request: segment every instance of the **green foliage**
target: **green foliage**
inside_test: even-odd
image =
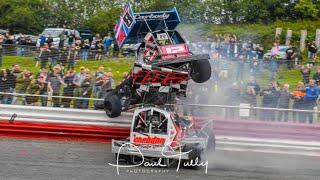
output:
[[[86,23],[86,26],[92,30],[93,32],[100,33],[103,35],[107,35],[108,33],[113,32],[114,27],[116,23],[116,19],[119,17],[120,13],[120,8],[112,8],[112,9],[105,11],[99,11],[96,15],[92,16]]]
[[[318,9],[316,4],[314,4],[312,0],[299,0],[301,1],[294,6],[295,10],[300,14],[300,18],[303,19],[305,18],[310,19],[316,19],[318,17],[319,9]]]

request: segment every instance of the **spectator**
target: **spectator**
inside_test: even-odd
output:
[[[96,51],[95,60],[102,60],[103,45],[101,41],[96,41],[96,45],[95,50]]]
[[[291,96],[292,94],[293,103],[292,107],[293,109],[302,110],[303,108],[303,101],[305,94],[305,90],[306,90],[303,82],[299,82],[296,88],[292,93]],[[295,122],[300,121],[298,122],[303,122],[303,117],[301,112],[293,112],[293,121]]]
[[[74,88],[75,86],[74,91],[74,97],[80,97],[80,89],[81,85],[85,79],[86,75],[86,71],[85,67],[81,66],[83,67],[80,67],[80,73],[76,74],[73,80]],[[78,100],[76,98],[74,102],[75,107],[79,107],[80,105]]]
[[[63,48],[59,50],[59,59],[58,63],[60,63],[64,66],[65,66],[67,65],[69,53],[66,47],[63,47]]]
[[[16,93],[16,87],[17,79],[21,74],[20,66],[17,64],[16,64],[12,65],[12,67],[11,71],[8,75],[9,85],[10,89],[10,93]],[[14,104],[14,103],[16,100],[16,96],[12,95],[10,95],[9,100],[10,104]]]
[[[5,40],[5,38],[1,33],[0,36],[0,67],[2,67],[2,63],[3,49],[3,44]]]
[[[276,108],[279,96],[279,92],[277,90],[277,86],[275,82],[271,82],[270,84],[269,82],[268,88],[262,91],[262,92],[259,94],[263,96],[262,103],[262,107],[267,108]],[[269,120],[274,121],[275,119],[275,111],[273,110],[262,110],[261,117],[262,120]]]
[[[41,69],[45,69],[47,66],[47,62],[48,64],[50,54],[49,47],[47,43],[45,43],[43,47],[40,48],[40,52],[39,56],[40,64]]]
[[[255,77],[251,76],[249,80],[249,81],[246,86],[246,90],[245,97],[243,99],[253,107],[257,107],[257,101],[256,97],[251,97],[258,95],[260,91],[260,86],[256,81]],[[254,108],[252,111],[253,116],[257,116],[257,112]],[[251,88],[248,88],[249,87]]]
[[[74,69],[75,59],[76,61],[77,52],[75,44],[72,44],[69,51],[68,65],[67,69],[70,70],[70,69]]]
[[[247,82],[247,86],[252,86],[254,88],[255,94],[259,94],[260,90],[260,86],[256,81],[255,77],[251,76],[248,83]]]
[[[275,80],[275,77],[278,70],[278,65],[277,60],[279,53],[279,47],[277,43],[274,43],[272,48],[271,51],[270,67],[271,75],[270,80]]]
[[[257,105],[257,97],[256,97],[257,95],[253,87],[254,86],[247,86],[244,93],[242,94],[241,99],[242,97],[241,102],[244,103],[249,104],[251,108],[252,107],[256,107]],[[254,109],[252,112],[253,116],[256,116],[256,112]]]
[[[294,61],[297,56],[296,49],[290,45],[288,49],[286,50],[286,54],[287,68],[290,69],[288,70],[293,69],[294,65]]]
[[[17,56],[24,56],[25,54],[25,50],[27,43],[26,38],[24,34],[20,33],[20,35],[17,40],[18,44],[17,51]]]
[[[51,61],[50,63],[50,67],[53,67],[57,65],[59,52],[57,48],[55,47],[51,47],[50,50],[50,57]]]
[[[62,49],[64,46],[65,37],[66,31],[65,32],[65,27],[64,25],[64,29],[59,35],[59,49]]]
[[[9,93],[10,89],[9,85],[8,74],[6,69],[2,69],[0,73],[0,92],[3,93]],[[10,104],[8,103],[9,97],[9,95],[7,94],[0,94],[0,103],[5,104]]]
[[[75,86],[75,84],[73,82],[75,77],[75,73],[74,70],[68,70],[66,76],[64,78],[64,84],[65,84],[63,92],[63,96],[68,97],[73,97],[73,93]],[[73,99],[67,98],[63,98],[62,100],[62,104],[64,108],[70,108],[71,100]]]
[[[74,43],[76,37],[75,32],[75,30],[74,30],[69,34],[68,35],[68,44],[70,48]]]
[[[80,37],[76,37],[75,40],[75,45],[74,43],[75,47],[74,45],[75,49],[74,47],[75,51],[74,58],[76,60],[80,59],[79,55],[81,54],[79,53],[81,50],[82,45],[82,41],[81,41]]]
[[[60,91],[61,85],[64,85],[63,79],[61,75],[61,69],[59,67],[55,66],[53,69],[53,73],[50,76],[48,82],[50,82],[50,83],[52,90],[52,96],[60,96]],[[60,102],[60,98],[56,97],[52,97],[53,108],[54,107],[59,107],[61,106]]]
[[[111,37],[109,33],[108,36],[104,37],[104,38],[103,42],[105,55],[109,56],[109,53],[110,47],[112,44],[113,39]]]
[[[51,34],[49,34],[46,42],[48,44],[48,48],[51,48],[53,45],[53,38]]]
[[[16,89],[17,89],[17,93],[21,94],[25,94],[30,84],[33,79],[32,73],[30,71],[26,70],[20,75],[21,76],[17,78]],[[26,101],[25,103],[25,97],[23,96],[21,96],[22,100],[21,98],[21,104],[24,105],[25,105]],[[14,104],[17,102],[15,101],[12,103]]]
[[[95,74],[95,83],[93,87],[93,97],[97,98],[100,97],[101,89],[101,87],[103,83],[103,78],[105,77],[103,77],[105,72],[104,71],[104,67],[102,66],[100,66]]]
[[[31,96],[34,95],[39,95],[40,90],[40,86],[37,80],[36,79],[32,79],[32,80],[26,91],[27,94],[30,94],[30,96],[26,96],[25,98],[26,100],[26,104],[29,105],[33,105],[33,106],[37,105],[38,99],[39,101],[39,96]]]
[[[313,78],[316,82],[316,83],[319,87],[320,83],[320,68],[318,68],[316,72],[313,76]]]
[[[88,55],[90,47],[89,40],[87,39],[85,40],[84,41],[84,42],[81,46],[81,55],[80,59],[84,61],[87,61],[88,59]]]
[[[84,81],[81,83],[80,88],[80,97],[83,98],[90,98],[92,90],[91,80],[91,76],[89,72],[89,70],[87,70],[87,73],[86,73]],[[89,104],[89,100],[87,99],[81,99],[79,100],[79,104],[78,108],[83,109],[88,109]]]
[[[307,42],[308,56],[308,62],[312,64],[313,66],[315,61],[315,56],[317,52],[318,48],[315,42],[316,41],[311,41],[313,42]]]
[[[319,88],[315,83],[315,80],[311,79],[308,86],[306,88],[306,93],[304,99],[304,108],[307,110],[314,110],[314,109],[317,105],[316,103],[319,96],[320,95]],[[313,113],[311,112],[307,112],[309,113],[305,113],[305,119],[303,121],[305,122],[307,120],[310,122],[308,123],[313,123]]]
[[[39,36],[40,42],[40,47],[41,49],[42,45],[43,47],[46,42],[46,36],[45,38],[44,34],[41,34],[40,38]]]
[[[289,91],[289,84],[284,84],[282,89],[279,93],[278,106],[278,108],[285,109],[289,109],[289,104],[291,96],[291,93]],[[278,114],[278,121],[288,121],[288,111],[284,111],[280,110]]]
[[[41,102],[41,106],[47,106],[48,98],[49,97],[42,97],[44,96],[48,96],[48,92],[53,93],[53,90],[52,90],[50,82],[48,82],[48,72],[45,68],[40,74],[38,78],[38,83],[40,90],[39,89],[39,94],[43,96],[40,97]]]
[[[300,71],[302,75],[302,82],[304,82],[304,84],[308,84],[309,82],[310,77],[311,69],[308,64],[305,68],[305,66],[301,66]]]

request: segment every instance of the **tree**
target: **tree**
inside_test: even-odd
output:
[[[84,24],[94,32],[99,33],[103,35],[107,35],[109,33],[113,32],[114,26],[115,28],[116,21],[119,17],[121,12],[121,8],[117,7],[113,7],[115,8],[110,8],[110,9],[106,11],[102,10],[98,11],[95,15],[88,19],[88,21]]]
[[[318,17],[319,9],[318,9],[316,4],[311,0],[300,0],[295,6],[295,10],[300,14],[300,18],[302,19],[306,18],[307,19],[316,19]]]
[[[42,1],[40,0],[26,0],[22,1],[16,0],[0,0],[0,27],[10,29],[16,32],[31,33],[33,33],[41,31],[43,27],[44,21],[45,20],[41,19],[41,15],[43,11],[44,5]]]

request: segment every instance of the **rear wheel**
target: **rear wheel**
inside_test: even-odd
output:
[[[202,168],[202,166],[198,166],[194,164],[201,164],[199,163],[203,162],[204,154],[203,149],[197,145],[190,147],[185,147],[183,152],[190,151],[188,155],[189,155],[189,159],[188,160],[184,160],[183,163],[184,167],[197,170]]]
[[[208,60],[206,58],[205,60],[201,60],[193,61],[191,63],[190,75],[192,80],[197,83],[202,83],[208,81],[211,76],[211,66]]]
[[[111,117],[111,118],[120,116],[122,109],[121,102],[119,96],[115,94],[111,95],[110,95],[106,97],[104,102],[105,106],[105,111],[108,116]]]

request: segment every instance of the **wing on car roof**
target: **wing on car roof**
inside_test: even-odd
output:
[[[115,27],[114,31],[116,40],[120,48],[124,44],[129,44],[134,43],[134,44],[142,42],[144,37],[148,32],[153,31],[165,29],[171,30],[175,29],[180,22],[180,18],[176,8],[175,7],[169,11],[145,12],[141,12],[135,13],[133,12],[130,4],[128,4],[123,8],[123,12],[121,16],[119,21]]]

